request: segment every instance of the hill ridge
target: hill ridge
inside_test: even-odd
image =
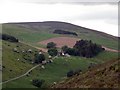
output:
[[[115,36],[114,36],[110,34],[100,31],[93,29],[89,29],[89,28],[77,25],[67,22],[57,21],[45,21],[41,22],[22,22],[8,23],[3,23],[6,24],[15,24],[20,26],[20,25],[24,24],[29,25],[33,25],[31,24],[35,25],[36,24],[42,26],[40,25],[53,26],[53,24],[55,28],[56,27],[62,26],[62,27],[66,25],[66,26],[69,25],[69,28],[72,27],[72,29],[81,29],[79,28],[85,29],[89,31],[89,30],[97,33],[105,36],[108,35],[106,36],[110,37],[114,39],[119,37]],[[56,24],[57,24],[57,25],[56,26]],[[60,25],[61,24],[63,25]]]

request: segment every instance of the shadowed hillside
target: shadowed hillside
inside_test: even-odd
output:
[[[51,87],[56,88],[118,88],[118,87],[120,88],[118,83],[120,80],[120,72],[119,70],[120,66],[118,66],[118,63],[120,63],[120,59],[118,60],[113,60],[98,66],[94,68],[94,67],[90,69],[87,72],[77,76],[77,75],[72,77],[72,78],[69,79],[69,78],[66,80],[57,84],[57,85]]]

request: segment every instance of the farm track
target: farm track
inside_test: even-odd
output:
[[[115,53],[119,52],[120,52],[120,51],[114,49],[108,48],[104,46],[102,46],[106,51],[113,52],[117,52]]]
[[[34,46],[23,42],[20,43],[22,43],[30,46],[43,51],[43,52],[47,52],[48,50],[47,49]],[[103,46],[102,47],[103,49],[104,47],[106,51],[112,52],[116,52],[116,53],[120,52],[120,51],[113,49]]]
[[[19,42],[22,43],[26,45],[30,46],[39,50],[42,50],[43,52],[47,52],[47,49],[34,46],[21,41]]]

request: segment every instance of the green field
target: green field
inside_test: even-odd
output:
[[[45,67],[45,69],[41,69],[41,67],[39,67],[32,71],[31,75],[28,77],[26,76],[14,81],[9,82],[5,84],[3,84],[3,87],[6,88],[29,88],[27,87],[32,88],[36,88],[31,84],[31,80],[34,79],[41,79],[45,80],[45,82],[43,86],[41,87],[50,87],[48,86],[54,83],[52,82],[57,82],[62,80],[65,79],[66,79],[66,74],[69,70],[73,70],[82,69],[83,72],[87,70],[89,65],[91,64],[89,63],[93,63],[98,64],[106,62],[108,60],[112,60],[117,58],[118,56],[118,54],[116,53],[106,52],[102,52],[104,53],[101,53],[97,56],[93,58],[89,59],[80,57],[59,57],[55,59],[54,58],[54,62],[50,64],[47,64]]]

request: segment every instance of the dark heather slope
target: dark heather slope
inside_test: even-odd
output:
[[[120,82],[120,65],[117,63],[120,63],[120,59],[118,60],[114,60],[110,61],[98,66],[91,69],[85,73],[82,74],[77,76],[78,75],[71,77],[73,78],[68,78],[67,80],[60,82],[57,84],[50,87],[55,88],[120,88],[118,82]]]

